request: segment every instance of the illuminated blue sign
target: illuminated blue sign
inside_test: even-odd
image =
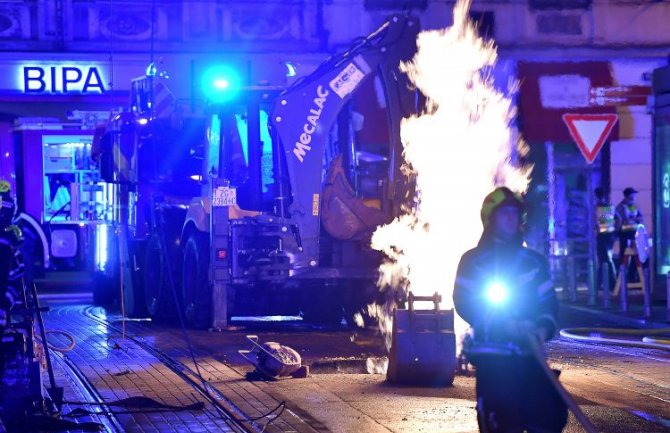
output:
[[[20,77],[21,85],[24,93],[37,94],[100,94],[106,91],[102,75],[98,67],[88,65],[84,66],[60,64],[58,65],[25,65],[21,66]]]

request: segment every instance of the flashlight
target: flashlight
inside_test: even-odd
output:
[[[485,294],[487,299],[491,304],[498,305],[504,304],[509,296],[507,288],[501,283],[496,281],[490,284],[486,290]]]

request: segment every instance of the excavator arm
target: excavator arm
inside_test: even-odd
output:
[[[394,15],[367,37],[359,40],[347,51],[331,57],[313,72],[280,95],[271,114],[272,123],[279,137],[289,180],[291,204],[287,206],[287,213],[296,225],[303,252],[294,257],[294,269],[318,266],[319,257],[319,235],[322,221],[331,235],[344,239],[389,219],[397,214],[400,204],[406,196],[406,183],[400,177],[402,146],[400,140],[400,119],[416,113],[417,92],[411,88],[407,78],[399,69],[400,62],[409,60],[416,53],[416,39],[419,29],[418,20],[400,15]],[[330,139],[330,132],[343,108],[359,89],[364,81],[374,75],[381,80],[384,90],[387,113],[389,172],[387,182],[387,199],[393,204],[383,212],[356,201],[340,167],[341,160],[335,160],[325,180],[324,156],[325,148]],[[326,194],[329,200],[324,206],[337,214],[323,215],[324,181],[331,187],[341,186]]]

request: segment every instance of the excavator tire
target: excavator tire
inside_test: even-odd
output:
[[[212,324],[211,291],[208,282],[208,271],[209,261],[208,240],[206,235],[201,232],[194,231],[188,235],[184,248],[182,274],[182,282],[184,305],[184,318],[187,326],[196,329],[206,329]]]
[[[143,283],[145,303],[147,312],[152,319],[162,323],[177,317],[177,312],[174,300],[174,295],[171,288],[167,274],[168,271],[166,265],[164,255],[161,250],[161,242],[157,235],[152,235],[147,245],[144,257]]]

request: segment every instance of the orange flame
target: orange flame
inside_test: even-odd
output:
[[[390,223],[377,229],[372,238],[372,247],[385,253],[388,259],[381,267],[378,285],[382,290],[410,290],[417,295],[431,295],[437,291],[442,295],[442,308],[453,308],[452,294],[456,269],[462,254],[476,245],[482,230],[479,214],[483,198],[497,185],[505,185],[518,192],[526,191],[531,168],[520,169],[513,164],[515,154],[525,151],[525,145],[519,141],[511,124],[515,114],[511,98],[494,88],[489,72],[496,63],[497,53],[492,41],[485,41],[479,37],[473,23],[468,19],[469,0],[457,2],[454,11],[454,24],[450,28],[420,33],[417,40],[418,49],[414,59],[400,66],[414,84],[428,98],[423,114],[402,120],[401,131],[407,173],[416,179],[416,195],[413,207]],[[369,306],[370,315],[377,317],[389,348],[391,340],[392,313],[396,305],[389,304],[382,306]],[[458,336],[463,334],[468,326],[459,317],[455,327]]]

